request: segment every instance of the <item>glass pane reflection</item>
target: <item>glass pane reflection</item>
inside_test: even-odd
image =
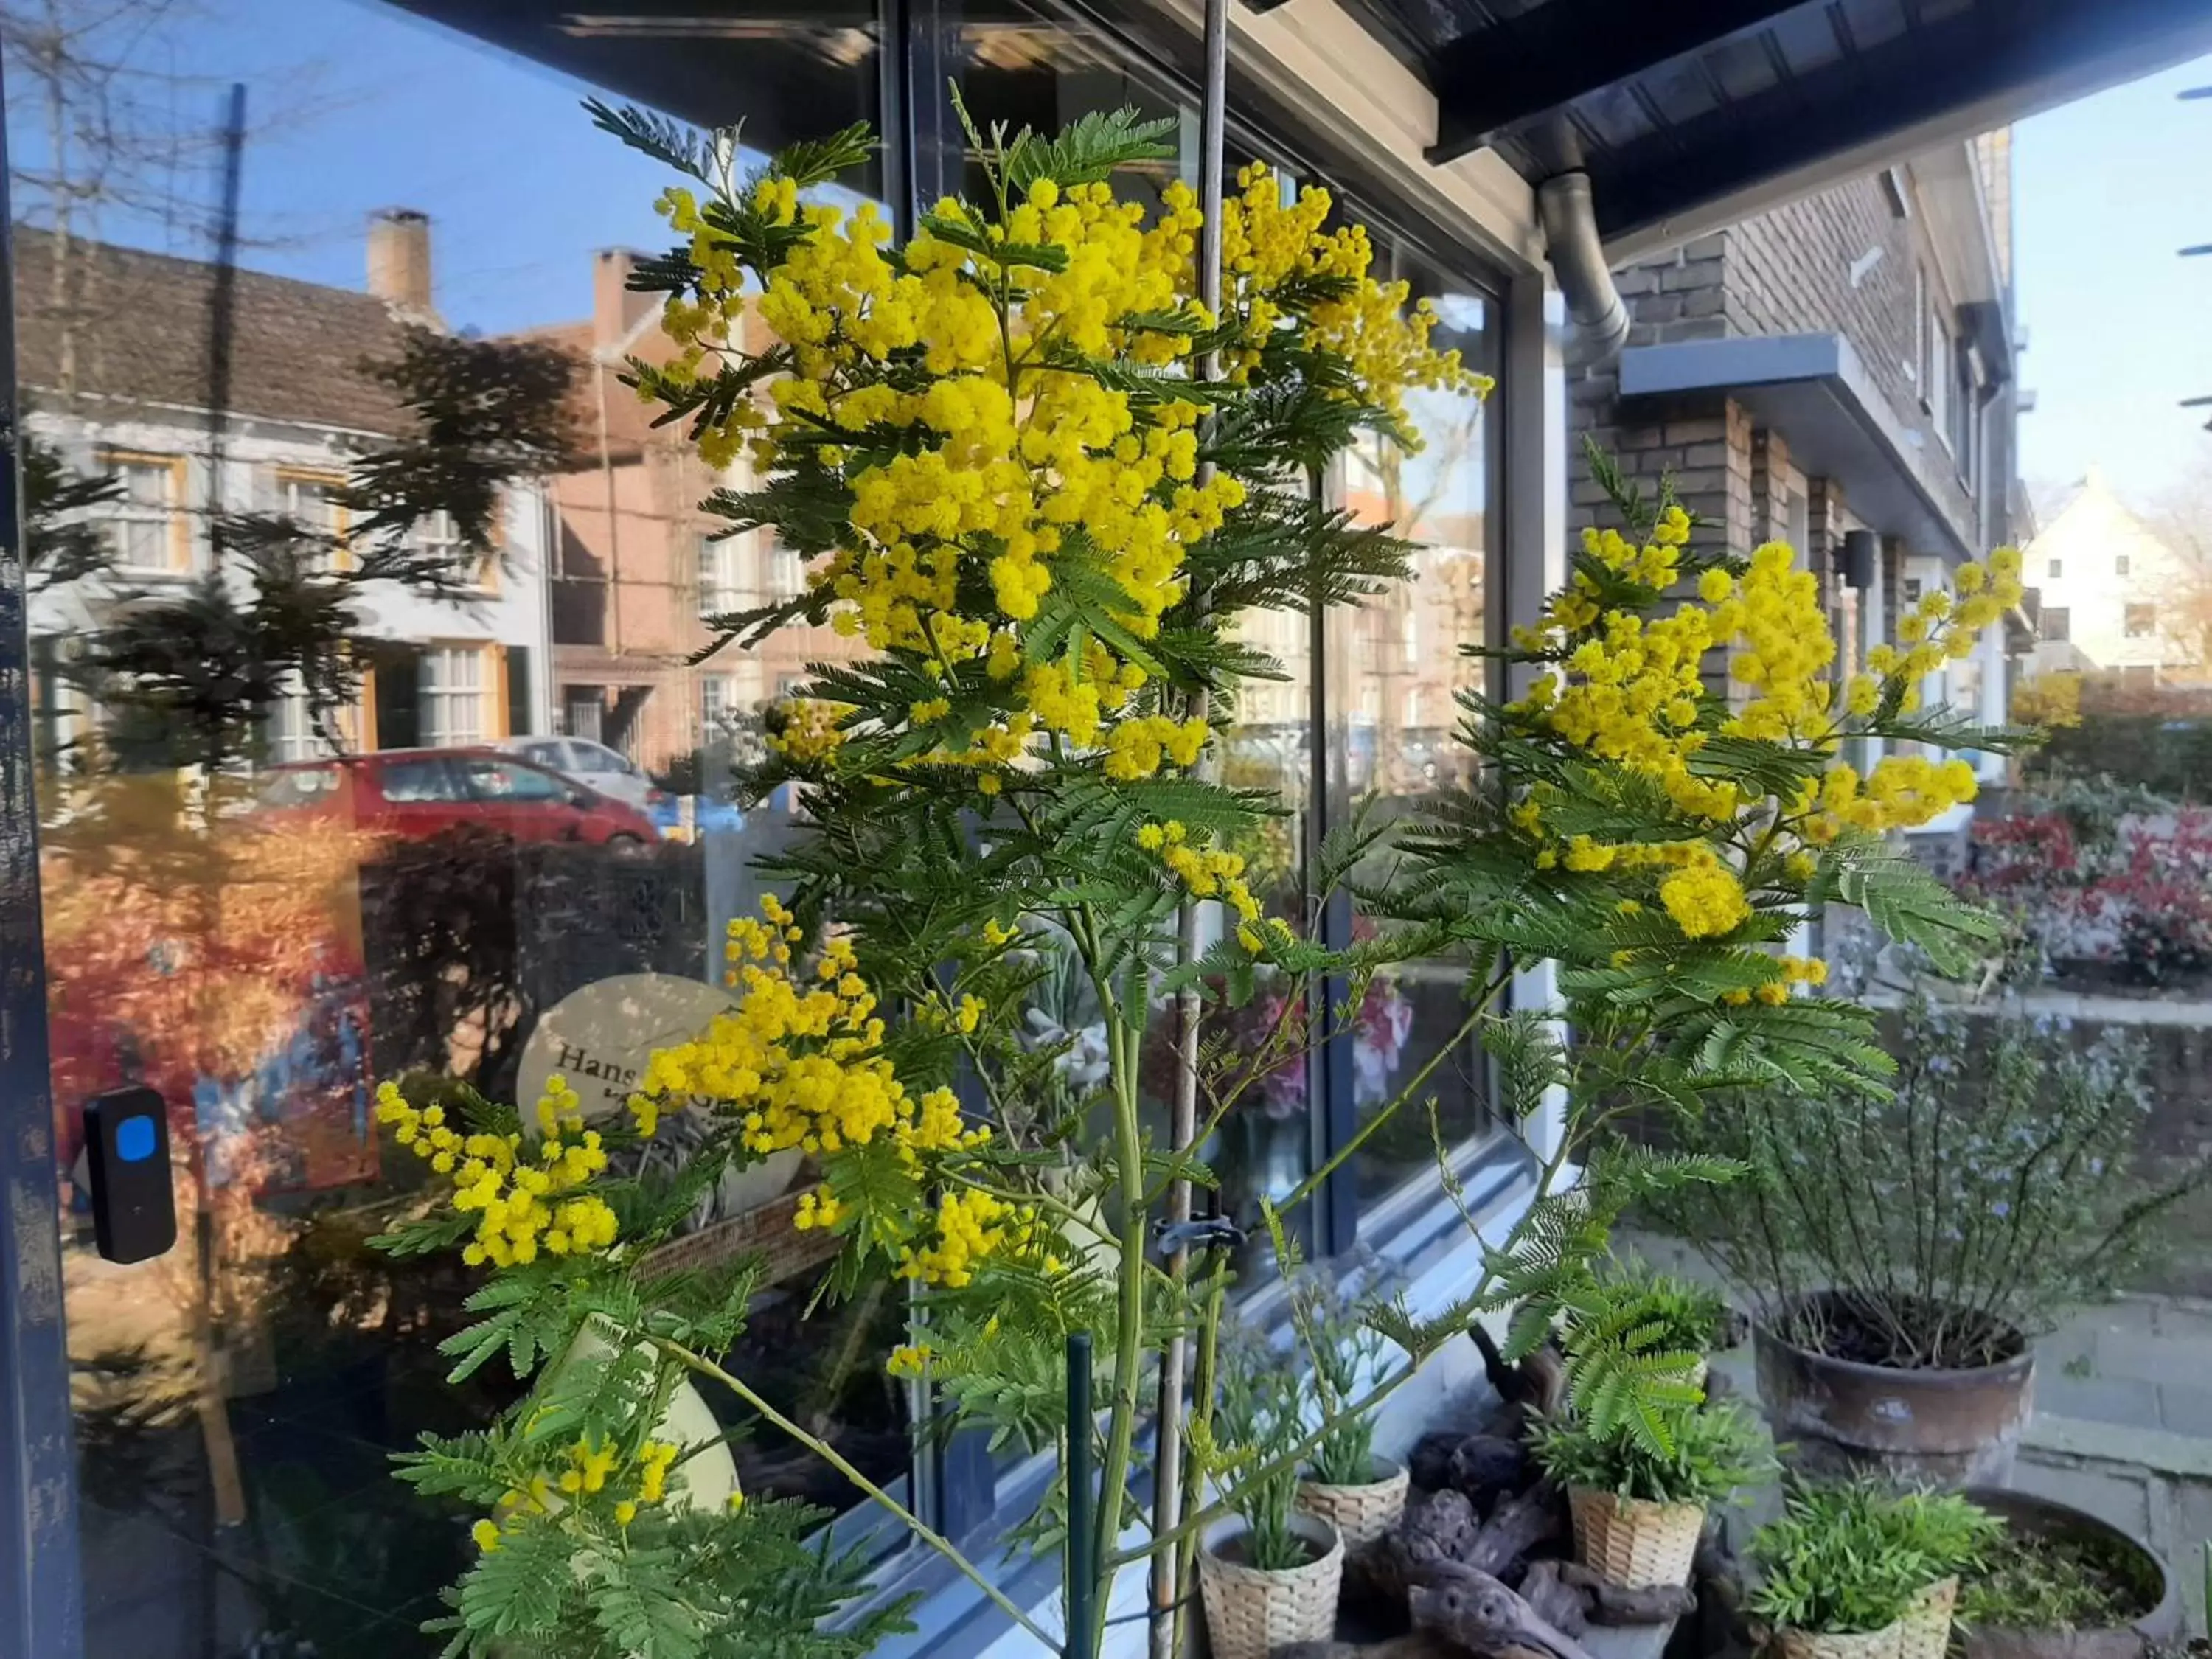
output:
[[[698,660],[712,617],[794,588],[798,562],[759,534],[712,540],[696,501],[743,471],[711,471],[619,381],[624,356],[662,352],[653,301],[623,286],[638,253],[668,240],[651,207],[667,175],[591,126],[585,92],[745,127],[762,146],[876,114],[876,19],[868,3],[696,19],[615,6],[592,16],[495,3],[339,6],[214,0],[175,26],[116,29],[91,41],[161,96],[111,113],[138,138],[172,137],[167,167],[112,172],[98,197],[17,186],[15,282],[35,542],[31,620],[65,1283],[84,1503],[88,1652],[153,1659],[427,1652],[416,1626],[465,1558],[466,1516],[443,1517],[389,1478],[388,1452],[485,1419],[513,1390],[497,1366],[452,1386],[435,1345],[459,1325],[473,1276],[452,1258],[392,1261],[366,1241],[422,1200],[422,1165],[373,1123],[375,1080],[411,1071],[512,1098],[555,1067],[613,1100],[656,1008],[672,1033],[716,1003],[722,924],[757,898],[748,861],[792,830],[794,802],[734,803],[731,766],[758,754],[763,706],[848,643],[824,631]],[[696,1253],[781,1246],[739,1367],[878,1480],[900,1481],[909,1462],[903,1392],[882,1372],[900,1307],[887,1287],[799,1326],[820,1259],[790,1245],[799,1167],[770,1166],[714,1195],[680,1248]],[[441,498],[386,535],[346,488],[418,425],[383,366],[427,350],[494,368],[568,442],[560,464],[502,477],[488,509]],[[85,1204],[80,1114],[92,1094],[143,1082],[169,1104],[182,1242],[168,1256],[125,1268],[95,1255]],[[76,92],[9,61],[9,141],[20,168],[63,179],[129,161],[45,137]],[[216,273],[217,90],[246,84],[238,270]],[[845,1506],[853,1494],[767,1436],[736,1447],[743,1484]],[[374,575],[379,560],[443,572],[437,583]]]

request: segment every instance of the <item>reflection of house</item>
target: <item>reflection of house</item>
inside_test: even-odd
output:
[[[2025,580],[2040,592],[2041,604],[2033,664],[2037,672],[2071,669],[2156,680],[2203,677],[2206,666],[2190,619],[2202,581],[2193,565],[2127,507],[2114,493],[2100,468],[2094,467],[2026,550]]]
[[[659,327],[659,296],[626,289],[635,255],[608,249],[595,256],[591,319],[542,330],[537,337],[568,348],[586,362],[577,393],[582,461],[550,484],[556,525],[550,604],[555,701],[562,730],[618,747],[652,771],[665,769],[715,736],[738,734],[737,721],[803,680],[807,663],[853,654],[854,644],[827,629],[785,629],[749,652],[728,647],[702,663],[692,659],[713,638],[702,618],[746,609],[798,592],[804,581],[803,562],[764,531],[719,537],[726,524],[697,507],[714,489],[749,487],[744,458],[718,476],[701,460],[680,422],[654,429],[653,413],[620,378],[628,356],[663,357],[672,349]]]
[[[314,532],[342,532],[344,510],[335,497],[356,457],[401,432],[405,416],[388,390],[363,372],[362,362],[397,358],[406,324],[433,322],[429,222],[421,213],[380,214],[369,227],[367,293],[237,270],[221,453],[210,440],[210,319],[217,268],[208,264],[16,228],[15,276],[19,368],[33,426],[76,472],[116,477],[121,498],[102,512],[110,532],[113,569],[35,596],[28,617],[48,749],[82,735],[61,664],[69,645],[135,596],[176,593],[208,567],[211,512],[285,514]],[[508,492],[498,560],[487,562],[482,590],[461,600],[431,600],[383,583],[365,586],[356,599],[363,633],[383,644],[348,729],[364,747],[472,742],[550,724],[544,677],[543,513],[534,488]],[[268,740],[272,758],[297,758],[319,748],[297,697],[275,710]],[[428,547],[442,528],[433,521],[419,532]]]
[[[1821,578],[1850,669],[1895,633],[1899,607],[2011,537],[2017,505],[2009,131],[1948,143],[1711,233],[1662,257],[1626,266],[1618,278],[1632,325],[1618,362],[1582,377],[1572,395],[1575,427],[1620,456],[1625,473],[1648,487],[1669,475],[1714,539],[1741,551],[1767,539],[1788,540]],[[2008,629],[1991,629],[1977,656],[1935,677],[1928,694],[1996,722],[2005,715]],[[1604,494],[1583,471],[1572,485],[1577,523],[1601,516]],[[1874,538],[1855,571],[1846,561],[1845,536],[1858,530]]]

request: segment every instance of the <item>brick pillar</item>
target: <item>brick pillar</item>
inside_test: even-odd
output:
[[[1788,480],[1789,453],[1785,439],[1768,428],[1753,429],[1750,451],[1751,533],[1754,544],[1789,538],[1791,503]],[[1801,558],[1808,554],[1808,550],[1798,549]]]

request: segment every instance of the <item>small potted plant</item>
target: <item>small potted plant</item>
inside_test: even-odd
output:
[[[1751,1414],[1735,1404],[1662,1407],[1608,1414],[1599,1399],[1585,1412],[1556,1415],[1539,1424],[1531,1448],[1539,1464],[1567,1492],[1580,1560],[1616,1584],[1632,1588],[1685,1584],[1710,1507],[1768,1474],[1772,1461],[1765,1440]]]
[[[1332,1424],[1315,1447],[1297,1489],[1297,1507],[1334,1527],[1348,1552],[1382,1537],[1403,1513],[1410,1480],[1404,1464],[1376,1455],[1374,1413],[1346,1409],[1381,1372],[1390,1344],[1364,1321],[1359,1304],[1346,1293],[1340,1280],[1321,1270],[1308,1270],[1293,1279],[1290,1292],[1292,1322],[1312,1366],[1312,1381],[1322,1422]]]
[[[1783,1517],[1756,1535],[1752,1548],[1763,1576],[1752,1610],[1773,1626],[1784,1652],[1798,1659],[1944,1659],[1962,1572],[1978,1566],[2004,1532],[2004,1522],[1979,1505],[1955,1494],[1893,1487],[1872,1478],[1820,1483],[1795,1482],[1788,1492]]]
[[[1759,1578],[1747,1605],[1749,1613],[1769,1626],[1783,1659],[1902,1659],[1907,1617],[1926,1594],[1931,1579],[1923,1557],[1897,1547],[1893,1523],[1877,1490],[1867,1482],[1793,1486],[1781,1517],[1754,1533],[1747,1552]]]
[[[1328,1640],[1334,1634],[1345,1555],[1343,1540],[1328,1521],[1298,1508],[1296,1453],[1306,1435],[1297,1367],[1291,1354],[1275,1350],[1250,1333],[1224,1328],[1208,1474],[1232,1491],[1231,1513],[1201,1536],[1197,1568],[1213,1659],[1264,1659],[1283,1644]]]
[[[1563,1300],[1561,1344],[1571,1370],[1594,1355],[1610,1351],[1646,1357],[1655,1364],[1663,1364],[1677,1355],[1686,1357],[1685,1380],[1701,1389],[1709,1373],[1709,1353],[1721,1344],[1730,1316],[1727,1301],[1716,1288],[1655,1271],[1633,1258],[1595,1276],[1581,1294]]]
[[[1901,1659],[1943,1659],[1949,1647],[1954,1615],[1963,1572],[1980,1567],[2006,1532],[2003,1521],[1977,1503],[1958,1494],[1922,1490],[1882,1495],[1896,1549],[1920,1559],[1923,1584],[1903,1617]]]

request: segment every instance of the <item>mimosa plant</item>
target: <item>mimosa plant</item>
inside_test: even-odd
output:
[[[1058,137],[971,133],[987,198],[940,202],[900,247],[872,207],[815,204],[805,194],[863,158],[863,131],[790,149],[741,178],[737,139],[598,108],[600,123],[689,177],[661,205],[684,244],[637,279],[664,292],[673,362],[632,364],[636,387],[720,466],[744,456],[757,484],[707,502],[737,531],[765,527],[807,561],[805,589],[720,624],[740,650],[780,626],[828,623],[870,647],[779,713],[753,791],[799,786],[815,828],[763,867],[785,890],[729,928],[732,1012],[652,1061],[623,1123],[584,1124],[558,1087],[531,1123],[479,1102],[444,1109],[388,1088],[380,1111],[453,1185],[452,1205],[394,1235],[395,1249],[461,1248],[495,1274],[474,1300],[484,1322],[452,1345],[465,1370],[504,1354],[530,1391],[488,1432],[427,1447],[407,1477],[482,1506],[481,1558],[459,1589],[453,1650],[679,1656],[864,1640],[799,1631],[851,1587],[850,1571],[748,1547],[746,1528],[788,1540],[790,1512],[757,1500],[712,1516],[684,1507],[688,1461],[659,1425],[686,1376],[713,1378],[900,1519],[1048,1650],[1095,1655],[1115,1572],[1187,1555],[1201,1527],[1296,1471],[1493,1300],[1592,1270],[1607,1208],[1638,1185],[1723,1175],[1711,1165],[1618,1159],[1583,1198],[1548,1190],[1619,1109],[1769,1074],[1856,1082],[1880,1063],[1856,1011],[1795,994],[1818,965],[1771,954],[1808,904],[1842,896],[1932,946],[1973,920],[1872,837],[1967,791],[1960,773],[1924,760],[1887,762],[1863,784],[1833,759],[1845,735],[1957,736],[1907,708],[1921,652],[1830,703],[1819,612],[1784,550],[1690,556],[1679,509],[1590,542],[1543,629],[1513,651],[1536,688],[1510,705],[1470,699],[1468,737],[1493,766],[1480,791],[1403,839],[1361,816],[1328,837],[1307,881],[1313,903],[1349,886],[1383,925],[1349,951],[1316,943],[1304,915],[1266,915],[1240,857],[1281,803],[1209,779],[1206,756],[1244,681],[1280,672],[1239,637],[1250,612],[1354,602],[1407,578],[1407,544],[1320,503],[1308,480],[1364,432],[1408,447],[1407,392],[1488,389],[1429,339],[1432,316],[1372,276],[1367,235],[1253,167],[1222,208],[1219,306],[1200,304],[1199,204],[1171,183],[1153,213],[1115,198],[1113,180],[1162,157],[1159,125],[1094,115]],[[1565,1085],[1570,1121],[1540,1200],[1461,1304],[1428,1316],[1375,1298],[1364,1316],[1396,1352],[1383,1376],[1299,1432],[1242,1445],[1210,1415],[1228,1253],[1181,1254],[1183,1189],[1214,1188],[1203,1149],[1242,1097],[1349,1030],[1380,967],[1447,951],[1467,964],[1467,1014],[1346,1147],[1262,1217],[1279,1260],[1296,1255],[1281,1221],[1480,1031],[1501,1061],[1503,1104],[1525,1116]],[[836,1237],[824,1295],[890,1278],[913,1286],[911,1332],[888,1364],[933,1389],[945,1418],[1036,1449],[1095,1443],[1095,1544],[1064,1563],[1079,1628],[1054,1631],[830,1446],[763,1399],[736,1358],[753,1272],[656,1273],[650,1254],[725,1171],[793,1149],[817,1172],[795,1224]],[[684,1112],[712,1124],[672,1187],[609,1179],[605,1150]],[[1035,1037],[1029,999],[1073,970],[1103,1026],[1104,1077]],[[1139,1079],[1146,1030],[1175,1028],[1189,1133],[1149,1123]],[[1577,1045],[1497,1003],[1515,968],[1555,959]],[[1164,1406],[1183,1501],[1143,1516],[1130,1503],[1148,1414]],[[1069,1422],[1061,1364],[1071,1333],[1097,1337],[1103,1412]],[[1188,1419],[1151,1390],[1158,1354],[1186,1340],[1196,1353]],[[1256,1041],[1208,1042],[1211,1011],[1263,998],[1277,1012]],[[1698,678],[1709,649],[1734,642],[1751,702],[1739,709]],[[1028,1530],[1040,1547],[1063,1542],[1064,1485]],[[1356,873],[1396,862],[1411,878],[1372,884]]]

